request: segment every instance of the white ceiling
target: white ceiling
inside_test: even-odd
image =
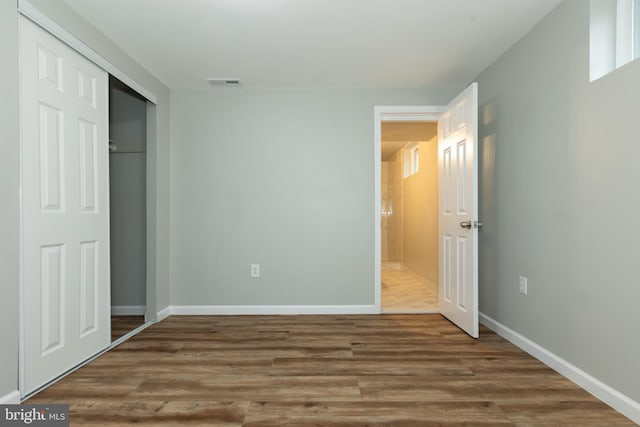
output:
[[[467,84],[531,29],[562,0],[63,0],[171,88],[206,88],[208,77],[241,78],[244,87],[395,87],[462,86]]]

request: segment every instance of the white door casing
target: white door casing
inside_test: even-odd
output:
[[[382,126],[383,122],[437,122],[444,107],[442,106],[376,106],[374,109],[374,222],[375,226],[374,231],[374,302],[373,313],[381,313],[382,309],[381,300],[382,300],[381,271],[381,226],[381,164]]]
[[[478,187],[477,183],[478,171],[477,147],[478,121],[477,83],[472,83],[445,108],[438,121],[439,203],[439,296],[440,312],[446,317],[474,338],[478,338],[478,225]]]
[[[106,72],[21,15],[20,24],[21,179],[22,207],[22,319],[21,391],[24,396],[107,347],[110,342],[110,311],[108,169],[108,80]]]

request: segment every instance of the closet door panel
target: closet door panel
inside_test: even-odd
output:
[[[23,306],[23,339],[21,371],[21,389],[23,397],[107,347],[110,342],[109,202],[108,197],[108,77],[106,72],[26,18],[20,16],[20,58],[22,206]]]

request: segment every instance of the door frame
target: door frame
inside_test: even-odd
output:
[[[437,123],[441,113],[445,110],[445,106],[374,106],[374,237],[374,313],[382,313],[381,300],[381,182],[381,168],[382,122],[395,122],[410,121],[433,122]]]
[[[158,282],[157,277],[157,259],[158,253],[157,226],[158,222],[157,207],[158,180],[157,153],[158,140],[157,135],[158,111],[156,94],[141,84],[54,21],[26,0],[18,0],[18,12],[63,42],[81,55],[121,81],[144,97],[147,102],[147,152],[146,167],[147,235],[147,250],[146,269],[147,273],[146,288],[146,302],[145,325],[117,340],[105,349],[66,372],[61,372],[60,376],[29,394],[35,394],[48,385],[60,379],[114,346],[123,340],[158,320],[157,301]],[[23,272],[24,268],[23,255],[23,240],[22,223],[23,209],[21,200],[20,205],[20,228],[19,239],[20,243],[19,304],[19,334],[18,383],[21,399],[25,399],[24,376],[24,289]],[[19,186],[22,190],[22,181]]]

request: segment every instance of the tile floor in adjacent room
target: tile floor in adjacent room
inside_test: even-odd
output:
[[[438,289],[437,284],[419,276],[405,267],[401,263],[389,262],[382,262],[382,311],[385,313],[438,313]]]

